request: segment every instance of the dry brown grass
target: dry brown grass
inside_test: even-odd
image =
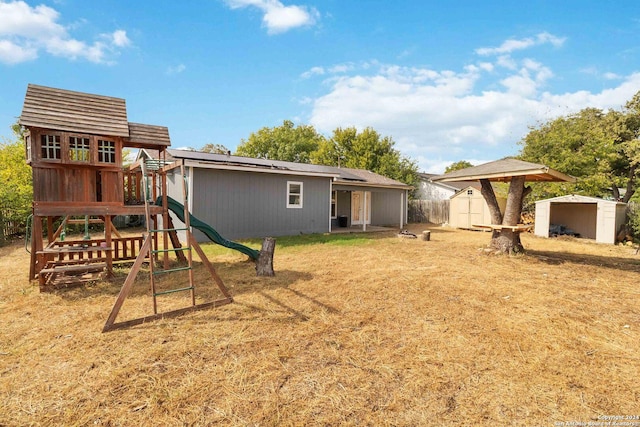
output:
[[[26,278],[29,257],[20,246],[0,248],[0,425],[314,425],[552,425],[559,421],[592,421],[603,415],[640,415],[640,352],[639,259],[630,248],[599,245],[577,240],[554,240],[523,236],[528,255],[513,257],[487,255],[482,249],[488,242],[489,234],[433,228],[430,243],[381,235],[358,241],[276,247],[276,278],[258,278],[243,256],[225,253],[211,258],[236,301],[229,305],[105,334],[99,333],[127,271],[122,271],[114,283],[103,282],[42,295]],[[123,318],[150,313],[146,276],[140,274],[138,286],[123,308]],[[212,289],[205,298],[218,297]]]

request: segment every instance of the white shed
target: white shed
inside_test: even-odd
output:
[[[554,198],[542,200],[535,202],[535,225],[534,234],[538,236],[549,237],[551,225],[562,225],[570,229],[584,238],[593,239],[599,243],[615,244],[617,232],[626,221],[626,207],[625,203],[578,195],[567,195]]]
[[[492,223],[490,211],[480,189],[473,186],[469,186],[459,191],[450,198],[449,226],[466,229],[474,229],[473,225],[488,224]],[[497,198],[500,209],[504,212],[506,204],[506,199],[502,198]]]

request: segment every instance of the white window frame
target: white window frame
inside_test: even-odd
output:
[[[286,198],[287,203],[286,208],[295,208],[299,209],[303,208],[303,182],[295,181],[287,181],[287,200]],[[291,203],[291,196],[297,195],[297,193],[292,193],[291,189],[293,185],[298,185],[300,190],[299,193],[299,203]]]
[[[330,209],[332,209],[334,214],[334,215],[331,216],[331,219],[337,219],[338,215],[337,214],[337,190],[331,190],[331,204]]]

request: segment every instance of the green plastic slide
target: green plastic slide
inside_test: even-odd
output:
[[[209,239],[215,243],[231,249],[236,250],[248,256],[254,260],[257,260],[259,256],[259,251],[250,248],[241,244],[228,240],[223,237],[214,229],[209,225],[199,220],[191,214],[189,214],[190,225],[205,234]],[[183,222],[185,221],[184,216],[184,206],[173,198],[167,196],[168,202],[168,209],[170,210]],[[158,197],[155,205],[162,206],[162,197]]]

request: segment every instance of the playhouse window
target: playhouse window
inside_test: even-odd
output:
[[[331,193],[331,218],[333,219],[337,218],[337,190],[333,190]]]
[[[102,163],[116,163],[116,159],[115,142],[111,141],[102,140],[98,140],[98,161]]]
[[[467,195],[472,196],[474,193],[472,189],[468,189],[467,191]]]
[[[32,159],[31,137],[30,135],[31,134],[26,134],[25,137],[26,157],[27,162],[30,162]]]
[[[299,182],[287,181],[287,208],[303,208],[303,183]]]
[[[86,162],[90,162],[90,142],[89,138],[75,137],[70,137],[69,142],[69,157],[71,161]]]
[[[42,159],[52,160],[57,159],[61,159],[61,144],[59,135],[48,135],[44,134],[46,135],[41,135],[41,155]]]

